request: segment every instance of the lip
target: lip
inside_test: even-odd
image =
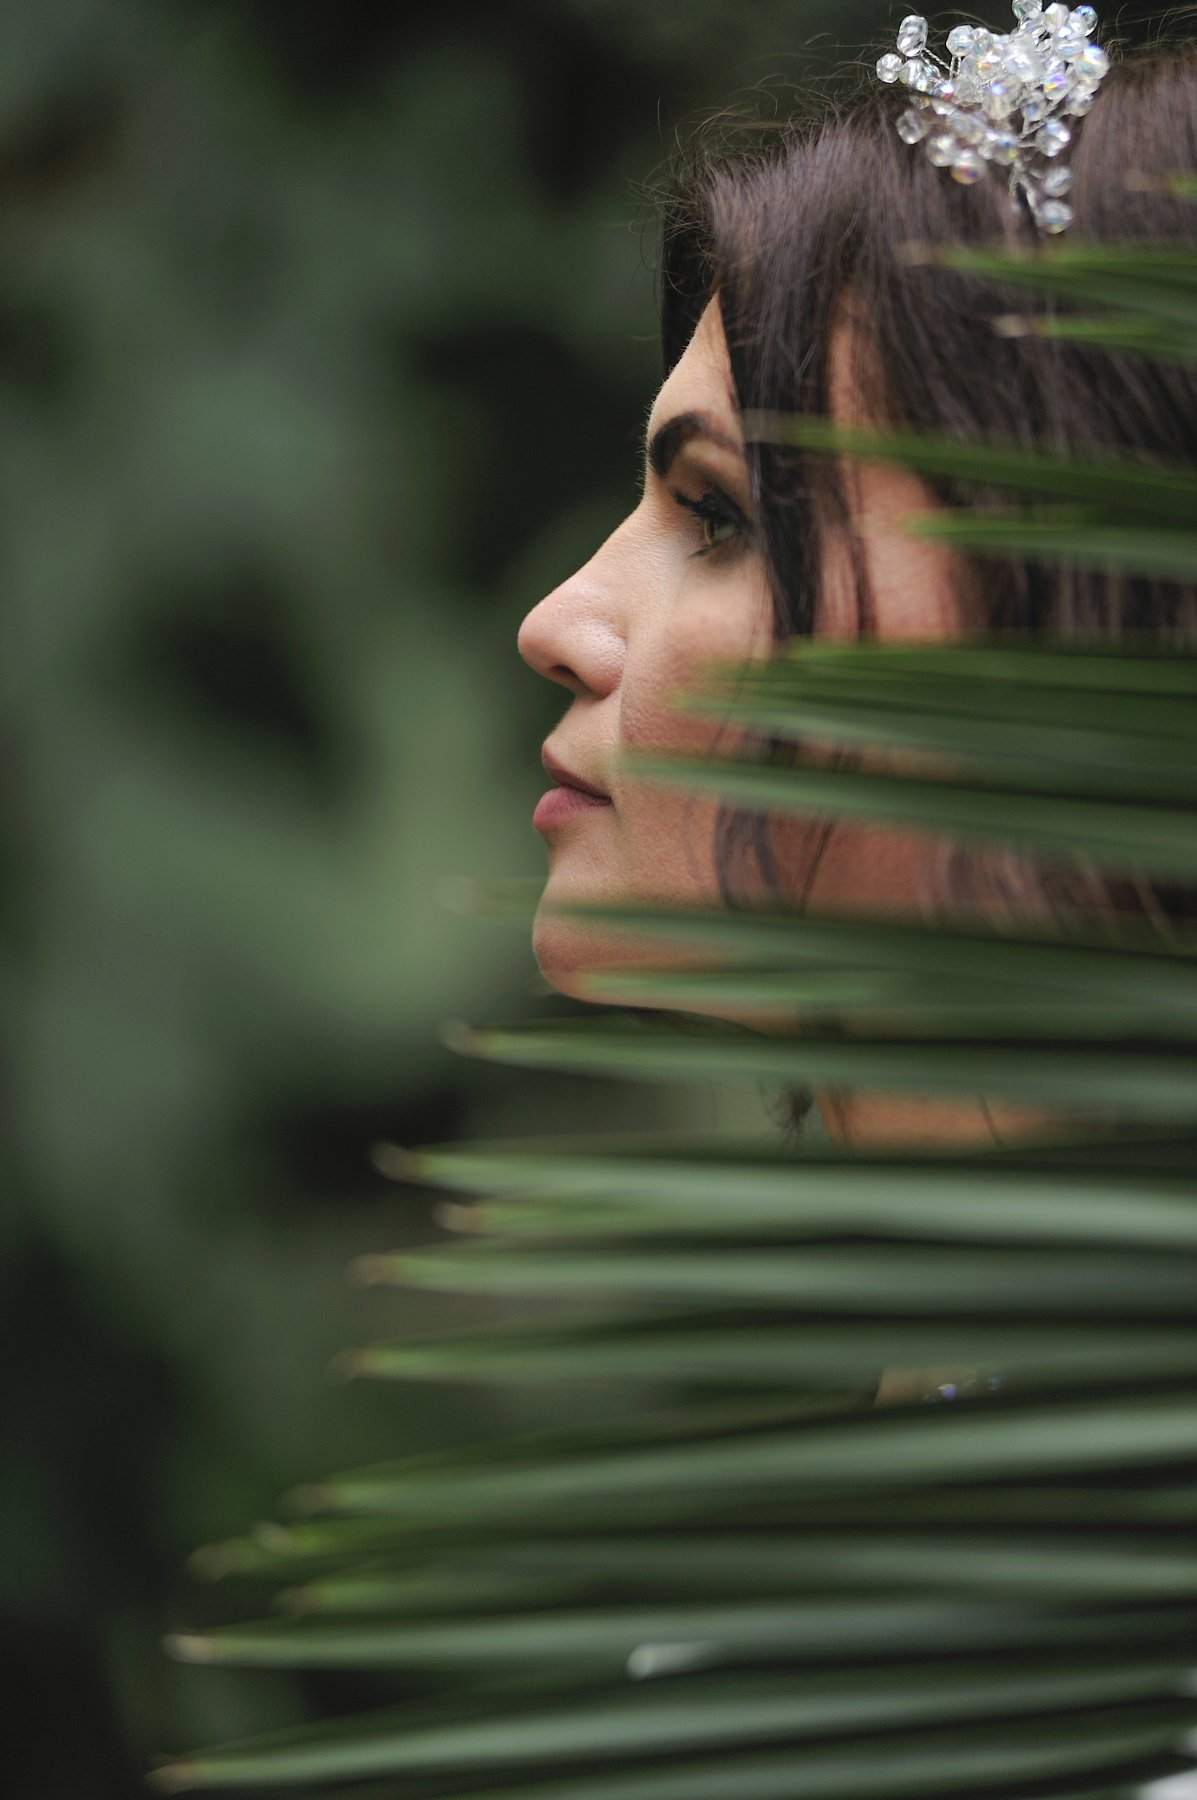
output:
[[[542,750],[542,765],[545,772],[557,785],[577,790],[582,793],[609,804],[612,800],[608,793],[593,783],[576,774],[549,752],[546,745]]]
[[[532,822],[535,829],[545,832],[596,810],[612,806],[611,796],[575,773],[557,760],[546,748],[542,753],[542,763],[546,773],[556,784],[542,796],[535,809]]]

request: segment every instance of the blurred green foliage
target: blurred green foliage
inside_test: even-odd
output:
[[[278,1676],[256,1684],[175,1670],[159,1654],[160,1631],[203,1614],[181,1565],[192,1545],[240,1528],[292,1482],[329,1467],[489,1430],[480,1401],[338,1392],[326,1377],[331,1354],[382,1324],[341,1279],[350,1255],[429,1232],[428,1212],[397,1209],[368,1166],[373,1137],[423,1140],[674,1116],[681,1100],[461,1063],[437,1046],[441,1018],[518,1010],[535,971],[520,937],[446,912],[438,888],[444,876],[536,873],[542,852],[529,826],[540,740],[561,706],[514,658],[517,621],[620,517],[636,481],[636,436],[658,370],[642,182],[671,150],[675,125],[765,77],[801,78],[882,32],[885,8],[863,3],[577,0],[429,9],[271,0],[8,0],[0,27],[0,562],[4,609],[3,952],[7,1204],[0,1218],[0,1341],[8,1371],[0,1463],[0,1604],[12,1791],[81,1800],[137,1794],[149,1750],[260,1729],[362,1699],[361,1684]]]

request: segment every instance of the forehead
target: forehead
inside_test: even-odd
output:
[[[730,435],[736,432],[737,420],[730,364],[718,303],[712,299],[705,309],[686,349],[664,382],[653,403],[649,423],[650,432],[676,413],[701,412],[723,426]]]

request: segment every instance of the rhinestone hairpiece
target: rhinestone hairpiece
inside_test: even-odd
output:
[[[929,160],[966,186],[981,180],[988,167],[1008,171],[1012,197],[1024,196],[1038,230],[1053,235],[1066,230],[1074,215],[1066,197],[1071,187],[1071,171],[1061,159],[1073,139],[1073,121],[1089,111],[1110,63],[1106,52],[1091,40],[1098,18],[1092,5],[1043,4],[1041,0],[1012,0],[1017,25],[1008,35],[960,24],[947,34],[948,63],[927,48],[928,20],[916,14],[906,17],[898,30],[896,51],[881,56],[875,68],[882,83],[907,87],[911,105],[897,118],[897,131],[908,145],[924,143]]]

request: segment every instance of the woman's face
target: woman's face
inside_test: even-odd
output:
[[[660,945],[580,926],[546,911],[548,903],[638,901],[713,903],[719,899],[713,844],[717,802],[637,780],[620,765],[625,750],[698,752],[729,736],[718,720],[676,712],[669,697],[696,680],[702,664],[713,659],[748,662],[771,654],[772,608],[757,538],[727,351],[717,302],[712,302],[654,402],[647,430],[644,482],[639,504],[586,564],[531,610],[519,633],[519,652],[534,670],[567,689],[573,700],[544,747],[544,766],[556,785],[539,803],[534,821],[548,848],[549,873],[533,943],[544,977],[563,992],[579,992],[582,969],[662,959]],[[920,482],[904,472],[866,464],[853,471],[854,524],[871,571],[878,635],[935,638],[961,629],[951,564],[942,548],[906,538],[901,516],[929,504]],[[917,904],[924,850],[916,838],[844,825],[832,834],[809,892],[812,903]],[[823,582],[817,628],[822,635],[853,635],[856,609],[846,576],[851,561],[833,548]],[[851,330],[844,326],[833,349],[833,413],[843,419],[859,417],[849,378]],[[782,874],[805,886],[802,868],[785,869]]]

